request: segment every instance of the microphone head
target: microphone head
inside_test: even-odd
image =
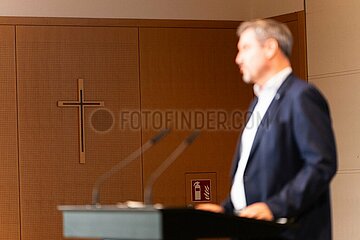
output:
[[[158,142],[168,134],[170,134],[168,133],[172,130],[169,128],[167,129],[165,129],[160,132],[160,133],[155,136],[150,140],[152,144],[156,144]]]
[[[195,139],[199,136],[200,132],[200,130],[195,130],[186,138],[185,142],[189,145],[193,143]]]
[[[152,138],[150,140],[152,144],[155,144],[165,137],[165,136],[169,134],[171,130],[170,128],[167,128],[163,130],[158,134]]]

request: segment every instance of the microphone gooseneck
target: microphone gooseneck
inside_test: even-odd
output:
[[[151,205],[152,203],[152,189],[155,182],[164,171],[182,154],[187,147],[191,145],[201,132],[199,130],[195,130],[184,140],[179,144],[177,148],[173,151],[151,175],[148,180],[148,182],[144,191],[144,199],[145,205]]]
[[[153,137],[140,147],[129,155],[122,161],[121,161],[114,166],[108,171],[106,172],[98,178],[93,187],[92,192],[92,205],[99,205],[100,203],[100,188],[102,184],[114,174],[126,166],[141,155],[142,154],[149,149],[155,144],[164,138],[170,131],[170,129],[167,129],[163,130],[158,134]]]

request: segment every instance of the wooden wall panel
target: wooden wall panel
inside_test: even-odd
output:
[[[235,110],[244,111],[247,107],[252,96],[252,88],[242,82],[238,69],[234,61],[236,53],[236,29],[149,28],[140,28],[140,61],[141,83],[141,99],[142,109],[150,112],[157,111],[163,114],[177,112],[208,113],[212,111],[217,112],[230,112]],[[224,200],[229,188],[229,170],[239,129],[230,130],[218,128],[215,123],[211,129],[194,120],[191,127],[183,127],[172,122],[173,133],[159,147],[155,148],[144,155],[144,178],[145,184],[150,175],[159,165],[192,130],[197,127],[203,130],[196,142],[165,172],[154,185],[154,202],[159,202],[170,205],[184,205],[186,201],[185,196],[186,187],[185,182],[186,174],[208,172],[216,173],[217,177],[217,196],[212,197],[213,202]],[[149,122],[144,129],[144,137],[148,137],[154,130],[161,125]],[[217,116],[213,115],[214,122],[218,121]]]
[[[16,93],[15,55],[15,26],[0,26],[0,100],[1,104],[0,113],[0,190],[1,194],[0,201],[0,239],[19,239],[20,235],[19,204],[18,162],[17,135]]]
[[[18,85],[19,93],[19,140],[20,176],[21,186],[20,191],[22,240],[55,239],[62,239],[62,214],[56,209],[57,205],[74,204],[91,204],[91,189],[99,176],[141,145],[140,131],[122,131],[119,127],[119,112],[125,108],[139,109],[138,52],[138,28],[98,27],[18,26],[17,32]],[[141,161],[138,159],[103,185],[101,203],[115,203],[130,199],[141,200],[142,196]],[[104,101],[105,108],[85,107],[85,126],[86,164],[79,164],[79,115],[76,107],[68,108],[56,106],[59,100],[78,100],[78,81],[79,77],[84,79],[84,97],[86,101]]]

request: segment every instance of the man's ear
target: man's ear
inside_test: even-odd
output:
[[[266,49],[266,53],[265,53],[267,58],[270,59],[274,57],[279,49],[279,45],[277,41],[273,38],[270,38],[266,40],[265,45]]]

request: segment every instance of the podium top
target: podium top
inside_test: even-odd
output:
[[[126,204],[120,204],[116,205],[61,205],[56,208],[60,211],[73,211],[71,212],[78,211],[114,211],[112,212],[121,211],[149,211],[160,211],[158,210],[162,208],[161,207],[147,206],[142,205],[137,207],[130,207]]]
[[[185,239],[235,237],[242,239],[272,239],[276,237],[289,226],[272,222],[244,218],[235,216],[192,209],[193,208],[166,208],[160,209],[150,206],[146,206],[142,208],[129,208],[122,205],[103,205],[99,206],[89,205],[69,205],[67,206],[58,206],[58,209],[63,212],[64,220],[64,235],[67,237],[89,237],[102,238],[125,239],[172,239],[170,240]]]

